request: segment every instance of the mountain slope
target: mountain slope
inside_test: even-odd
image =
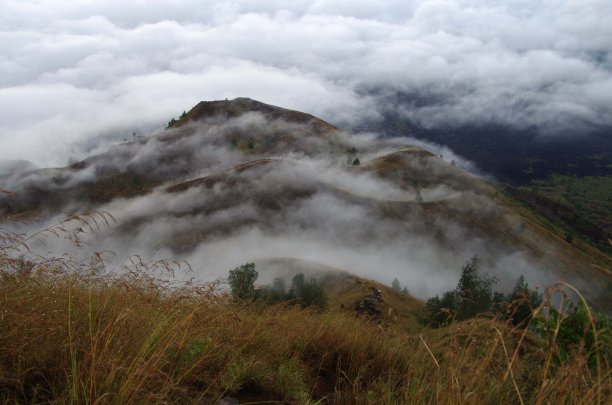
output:
[[[395,277],[421,300],[455,286],[461,264],[474,254],[481,256],[484,270],[499,278],[501,289],[509,289],[520,273],[533,285],[543,286],[561,278],[577,286],[600,310],[612,308],[611,257],[582,242],[568,243],[561,232],[493,186],[427,151],[407,144],[400,139],[380,139],[370,135],[352,135],[310,115],[242,98],[229,101],[201,102],[165,131],[111,147],[109,151],[65,168],[17,171],[2,175],[0,185],[12,193],[0,196],[0,214],[8,225],[19,231],[25,229],[9,221],[11,217],[29,212],[38,216],[41,228],[68,214],[94,210],[108,211],[118,222],[109,229],[81,236],[86,243],[82,255],[111,250],[116,255],[107,266],[119,266],[135,253],[148,260],[165,258],[188,260],[194,268],[195,278],[225,276],[230,268],[248,261],[262,262],[258,269],[264,278],[279,273],[268,264],[279,257],[291,258],[281,272],[287,277],[300,261],[313,262],[387,284]],[[65,252],[68,246],[62,240],[47,241],[46,251]]]

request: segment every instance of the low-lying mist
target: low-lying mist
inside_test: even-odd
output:
[[[36,186],[65,196],[61,210],[44,215],[36,223],[4,223],[16,232],[31,233],[59,222],[66,214],[98,211],[110,213],[115,220],[93,232],[78,233],[82,246],[74,249],[72,240],[45,236],[43,244],[32,240],[30,248],[42,255],[71,255],[80,261],[104,251],[105,271],[117,271],[135,255],[146,261],[166,259],[188,261],[192,271],[177,271],[177,278],[213,279],[226,277],[230,269],[246,262],[256,262],[261,282],[266,282],[283,272],[282,266],[269,264],[282,257],[286,274],[295,266],[338,269],[389,284],[396,277],[415,297],[426,298],[454,287],[462,265],[474,254],[483,257],[483,269],[499,279],[501,288],[509,289],[520,273],[533,285],[541,286],[556,280],[545,260],[537,259],[528,247],[515,242],[517,238],[538,238],[530,229],[521,229],[521,219],[497,203],[481,181],[449,163],[448,159],[462,161],[448,150],[439,156],[408,145],[405,139],[378,139],[375,134],[352,135],[337,130],[319,134],[306,123],[300,125],[250,112],[237,118],[193,123],[114,146],[106,153],[88,159],[69,168],[15,173],[3,179],[17,192]],[[119,178],[129,173],[138,173],[137,181],[151,177],[158,181],[138,195],[113,194],[96,202],[82,189],[106,178]],[[111,181],[103,187],[114,187]]]

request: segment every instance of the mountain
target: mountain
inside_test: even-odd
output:
[[[384,136],[397,137],[410,137],[421,142],[431,142],[451,148],[454,152],[471,161],[480,169],[498,181],[507,185],[507,192],[564,229],[566,233],[576,233],[611,254],[612,216],[612,206],[609,202],[612,178],[612,129],[609,125],[591,126],[577,122],[569,127],[542,128],[524,125],[520,122],[473,122],[451,125],[422,125],[408,114],[415,105],[445,102],[442,100],[419,100],[410,95],[399,92],[385,96],[386,102],[381,103],[379,118],[370,119],[356,126],[356,130],[374,131]]]
[[[499,287],[508,290],[521,273],[531,285],[544,286],[562,278],[580,290],[596,308],[607,311],[612,307],[612,261],[609,255],[587,240],[566,238],[566,230],[508,191],[459,168],[427,150],[409,144],[401,138],[381,138],[365,134],[350,134],[309,114],[280,108],[245,98],[240,99],[202,102],[161,131],[110,147],[108,151],[63,168],[38,169],[27,166],[0,174],[0,188],[9,192],[0,194],[0,215],[4,226],[20,233],[50,227],[67,216],[96,211],[110,214],[109,225],[91,232],[72,232],[72,239],[45,238],[45,246],[31,246],[34,250],[62,254],[77,237],[82,244],[78,254],[88,257],[100,252],[111,251],[106,266],[118,268],[136,254],[146,260],[165,259],[189,261],[192,271],[179,276],[203,279],[227,275],[229,269],[246,262],[255,262],[262,282],[295,273],[296,267],[321,278],[320,268],[335,269],[344,281],[352,276],[389,285],[395,277],[417,298],[425,299],[455,286],[462,264],[473,255],[480,256],[483,269],[499,279]]]
[[[525,186],[536,180],[546,179],[553,175],[572,176],[612,176],[612,127],[608,125],[585,125],[576,121],[573,126],[544,129],[518,122],[505,123],[488,120],[473,122],[442,125],[425,125],[414,119],[407,112],[417,107],[444,105],[445,99],[420,99],[414,95],[398,92],[384,95],[374,91],[374,94],[382,98],[379,114],[380,118],[370,119],[358,125],[356,129],[374,131],[386,136],[407,136],[447,146],[460,155],[468,159],[500,181],[515,186]]]

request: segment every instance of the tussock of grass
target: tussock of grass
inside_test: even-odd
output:
[[[597,368],[589,367],[586,354],[577,348],[565,363],[550,361],[555,348],[529,332],[489,319],[474,319],[435,330],[427,329],[412,335],[392,326],[382,326],[344,312],[319,312],[281,305],[266,306],[232,300],[218,284],[169,286],[166,278],[152,276],[148,266],[137,261],[121,275],[96,274],[60,261],[28,261],[11,259],[5,249],[0,257],[0,400],[10,403],[212,403],[227,396],[253,402],[363,404],[430,403],[466,404],[499,403],[609,403],[612,394],[610,365],[603,356]]]

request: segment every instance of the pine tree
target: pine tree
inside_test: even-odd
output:
[[[466,319],[490,310],[493,300],[492,286],[496,281],[494,277],[481,276],[479,273],[479,258],[475,255],[463,266],[461,275],[456,289],[457,299],[457,319]]]

